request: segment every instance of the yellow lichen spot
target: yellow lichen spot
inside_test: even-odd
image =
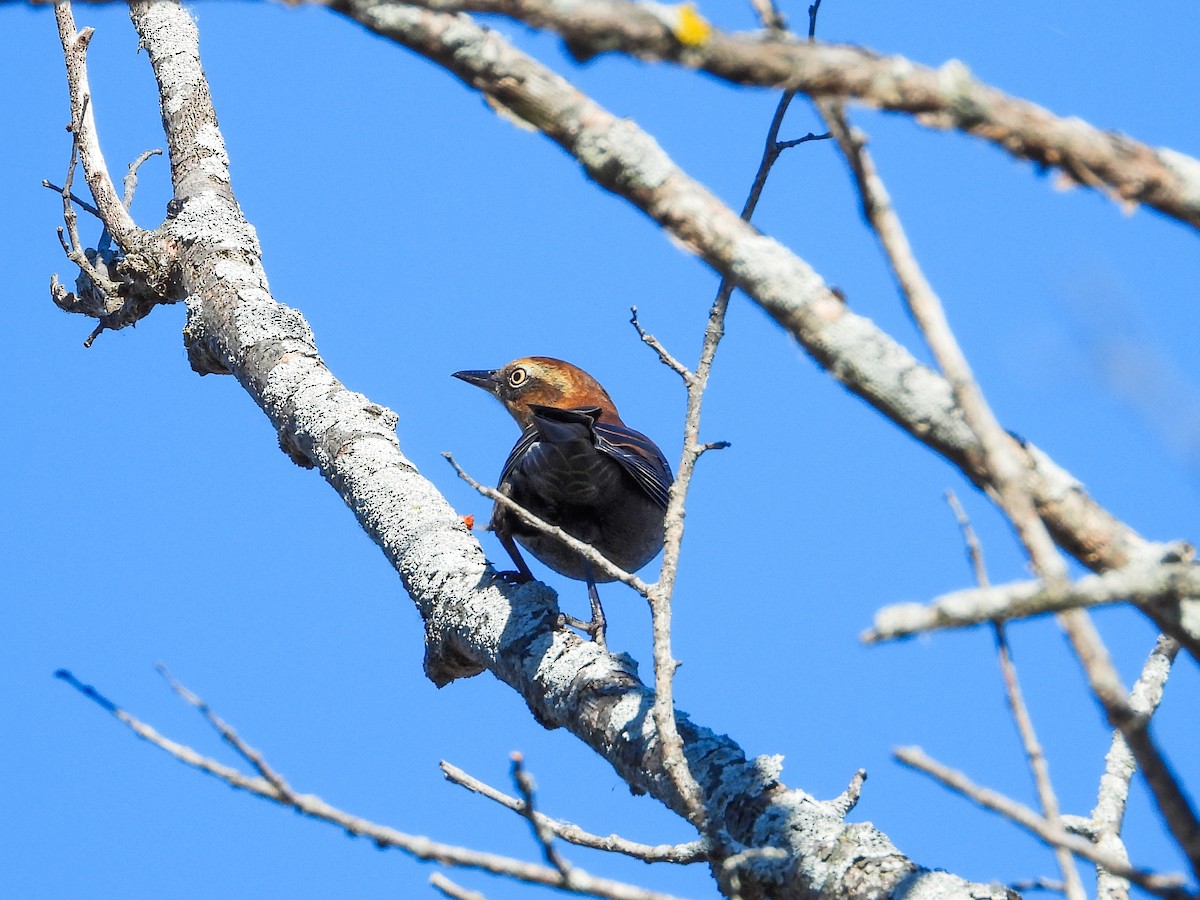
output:
[[[699,46],[706,42],[712,34],[713,28],[699,12],[693,3],[682,3],[678,8],[678,19],[674,28],[674,35],[679,42],[686,46]]]

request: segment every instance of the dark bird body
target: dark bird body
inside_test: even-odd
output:
[[[488,391],[500,400],[524,430],[504,465],[497,490],[527,510],[590,545],[623,570],[634,572],[649,563],[661,550],[667,495],[673,479],[669,466],[658,447],[644,435],[624,425],[609,395],[588,373],[568,363],[544,356],[519,359],[496,371],[457,371],[454,376]],[[533,577],[516,544],[558,573],[588,582],[595,617],[599,613],[595,581],[612,581],[560,541],[525,524],[517,515],[497,502],[492,513],[491,526],[517,566],[516,579],[525,582]]]

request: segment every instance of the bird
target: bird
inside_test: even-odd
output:
[[[506,459],[498,482],[498,491],[528,511],[590,545],[627,573],[642,569],[662,551],[665,512],[674,475],[660,448],[647,436],[625,425],[607,391],[583,369],[553,357],[521,357],[496,370],[460,370],[452,376],[482,389],[499,400],[523,431]],[[596,584],[615,579],[595,569],[580,553],[522,521],[513,511],[498,501],[493,508],[490,526],[516,566],[516,571],[498,573],[517,584],[534,580],[518,544],[551,569],[570,578],[587,582],[592,619],[588,624],[564,615],[565,621],[587,633],[602,647],[605,643],[605,621]]]

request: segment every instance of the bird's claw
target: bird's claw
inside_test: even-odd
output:
[[[591,621],[584,621],[564,613],[560,613],[558,619],[559,627],[568,626],[587,634],[592,641],[596,643],[601,650],[607,651],[606,636],[606,622],[602,617]]]
[[[507,570],[503,571],[496,571],[491,574],[493,578],[509,584],[518,585],[528,583],[533,580],[532,577],[515,570]]]

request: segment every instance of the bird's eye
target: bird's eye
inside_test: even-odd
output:
[[[517,388],[523,385],[529,378],[527,370],[523,368],[516,368],[508,375],[508,382],[511,387]]]

